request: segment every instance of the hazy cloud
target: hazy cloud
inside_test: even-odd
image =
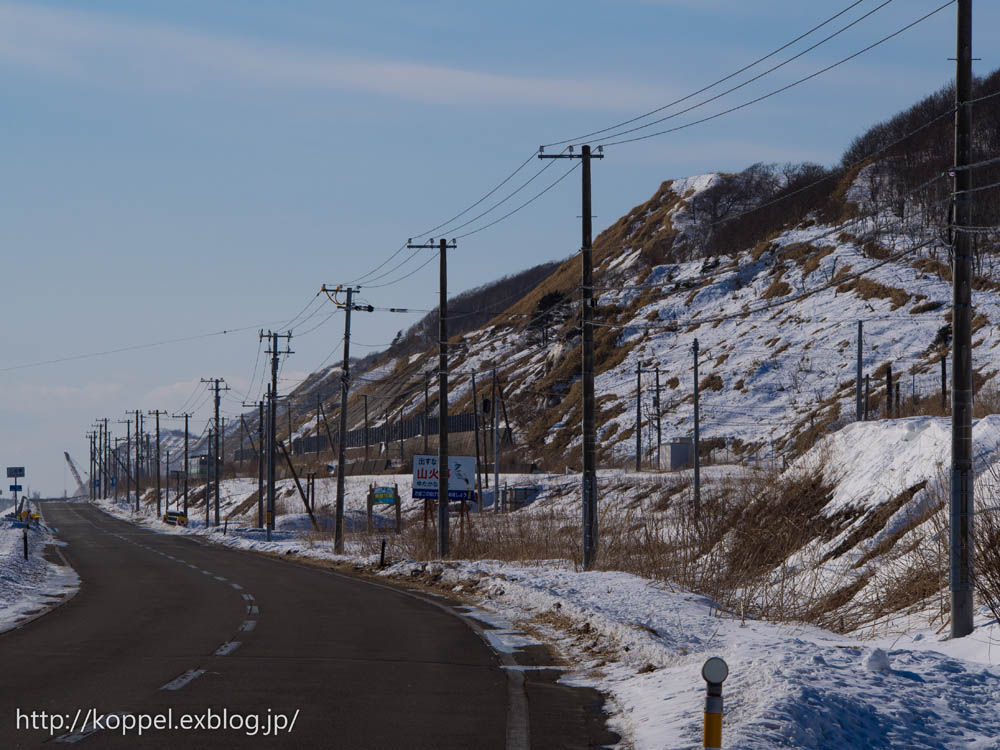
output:
[[[327,51],[306,51],[256,40],[214,35],[167,25],[136,22],[109,15],[0,3],[0,61],[103,83],[137,78],[144,87],[193,88],[214,82],[245,85],[359,91],[412,100],[456,104],[514,104],[568,108],[634,109],[669,96],[663,87],[589,77],[585,80],[544,76],[522,76],[433,65],[420,62],[358,58]]]

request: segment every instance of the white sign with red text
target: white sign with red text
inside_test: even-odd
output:
[[[475,480],[475,458],[467,456],[449,456],[448,488],[448,500],[472,500]],[[413,460],[413,481],[412,498],[438,499],[438,456],[416,455]]]

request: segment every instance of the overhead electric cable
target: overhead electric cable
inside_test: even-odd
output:
[[[819,76],[854,59],[902,34],[950,6],[957,0],[949,0],[948,2],[905,26],[856,52],[811,74],[770,92],[733,107],[703,118],[671,128],[630,138],[612,141],[605,141],[601,145],[607,147],[635,142],[652,138],[686,129],[721,117],[743,109],[777,95]]]
[[[626,126],[688,100],[717,86],[741,74],[790,47],[859,5],[866,0],[858,0],[816,26],[767,54],[720,79],[704,87],[659,107],[625,121],[572,138],[545,144],[545,148],[572,143],[578,143],[598,135]]]

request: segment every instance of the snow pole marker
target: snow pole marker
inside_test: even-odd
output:
[[[718,657],[711,657],[704,664],[702,670],[702,676],[706,683],[706,698],[704,714],[703,737],[703,747],[707,750],[722,750],[722,725],[723,709],[722,684],[728,676],[729,671],[728,666],[724,660]]]

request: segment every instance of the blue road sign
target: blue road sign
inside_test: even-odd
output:
[[[15,485],[10,485],[10,490],[13,492],[19,492],[23,491],[21,485],[13,484]]]
[[[100,479],[94,479],[93,484],[95,488],[99,488],[100,486]]]
[[[116,487],[116,479],[115,477],[111,477],[110,480],[110,486],[114,487],[115,485]]]

